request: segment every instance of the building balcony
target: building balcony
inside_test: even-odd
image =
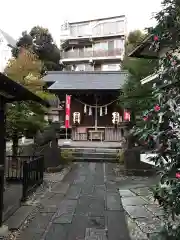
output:
[[[102,59],[121,58],[123,56],[124,52],[124,50],[122,49],[115,49],[111,50],[98,50],[84,51],[78,50],[80,51],[74,51],[62,52],[61,55],[61,61],[68,62],[75,61],[79,61],[90,60],[88,59],[92,58],[92,60]]]

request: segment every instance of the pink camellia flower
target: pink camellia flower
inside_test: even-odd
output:
[[[148,119],[148,116],[144,116],[143,119],[145,121],[149,120]]]
[[[154,41],[158,41],[159,39],[157,35],[154,36]]]
[[[180,178],[180,173],[178,173],[180,172],[176,173],[176,178]]]
[[[154,109],[156,112],[160,111],[160,106],[158,105],[157,104],[154,108]]]

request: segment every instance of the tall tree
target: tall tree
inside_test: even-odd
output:
[[[153,139],[157,144],[156,157],[152,158],[157,166],[160,167],[160,181],[154,189],[154,197],[158,200],[160,205],[164,208],[166,214],[163,222],[161,231],[156,237],[157,240],[165,240],[169,239],[176,240],[180,240],[180,223],[179,219],[180,213],[180,183],[179,179],[180,173],[180,140],[179,136],[180,114],[180,89],[179,85],[180,81],[180,60],[179,56],[180,42],[180,31],[179,33],[180,25],[180,1],[174,0],[164,0],[162,4],[162,10],[155,16],[158,23],[157,27],[153,29],[154,39],[152,46],[156,52],[164,43],[168,48],[166,53],[160,58],[157,82],[153,92],[153,97],[154,101],[144,113],[142,119],[144,120],[143,127],[137,130],[136,134],[145,139],[148,143]]]
[[[156,65],[156,60],[138,59],[129,58],[128,55],[136,45],[138,45],[143,39],[147,35],[143,34],[140,30],[136,30],[134,31],[129,33],[129,35],[126,44],[126,54],[124,60],[122,64],[122,68],[128,71],[130,75],[126,83],[124,84],[122,92],[120,98],[120,104],[124,106],[123,107],[131,110],[132,117],[135,122],[135,115],[138,115],[142,110],[147,108],[148,105],[151,100],[151,86],[147,85],[142,85],[140,81],[140,80],[149,75],[152,74]]]
[[[25,49],[33,51],[39,58],[44,64],[43,68],[42,69],[43,71],[50,70],[62,70],[62,69],[59,63],[60,57],[60,51],[57,46],[54,42],[53,38],[48,29],[38,26],[34,26],[29,33],[27,32],[23,32],[17,43],[15,48],[12,51],[13,56],[17,58],[22,48]]]
[[[18,145],[18,138],[23,135],[25,135],[27,130],[28,130],[34,133],[38,130],[43,128],[46,123],[44,120],[44,114],[46,109],[39,104],[30,101],[28,102],[16,102],[7,106],[7,131],[8,135],[13,141],[13,155],[17,157]],[[37,94],[46,100],[52,96],[50,94],[43,91],[43,87],[44,83],[41,79],[41,71],[43,64],[41,60],[39,60],[38,56],[33,53],[25,49],[19,53],[18,57],[10,60],[8,65],[5,70],[5,74],[9,77],[22,85],[27,88],[34,93]]]

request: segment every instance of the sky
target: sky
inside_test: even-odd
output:
[[[127,21],[127,25],[128,31],[139,29],[143,29],[150,26],[155,25],[155,21],[152,18],[152,13],[160,11],[160,6],[161,0],[111,0],[107,1],[101,0],[93,0],[89,1],[81,0],[64,0],[66,1],[54,0],[47,1],[41,0],[32,0],[28,1],[24,0],[1,0],[0,29],[6,32],[14,38],[18,39],[23,31],[29,31],[32,27],[37,25],[48,28],[52,35],[56,43],[59,44],[60,29],[65,20],[72,22],[73,21],[81,21],[95,18],[112,17],[110,16],[126,15]]]

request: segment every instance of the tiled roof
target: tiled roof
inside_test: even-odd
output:
[[[0,28],[0,34],[2,34],[4,38],[5,38],[7,42],[11,47],[15,47],[16,45],[16,41],[8,34],[2,30]]]
[[[44,77],[44,81],[53,84],[47,89],[52,90],[64,90],[62,89],[69,90],[101,90],[116,90],[121,89],[122,86],[125,82],[129,74],[125,71],[94,71],[89,72],[83,71],[78,72],[74,71],[73,72],[51,71],[53,72],[48,72],[48,74]]]

